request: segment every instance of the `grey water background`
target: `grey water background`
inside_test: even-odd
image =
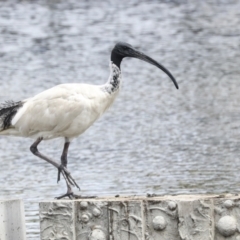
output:
[[[239,193],[240,189],[240,132],[240,93],[240,2],[223,0],[209,1],[186,0],[152,1],[123,0],[119,1],[79,1],[75,0],[63,1],[8,1],[0,1],[0,101],[11,100],[18,101],[32,96],[57,84],[71,82],[82,82],[94,84],[102,84],[108,79],[110,51],[117,41],[126,41],[151,56],[168,68],[177,79],[181,89],[177,90],[165,74],[153,66],[136,59],[124,59],[122,66],[123,84],[121,93],[111,109],[85,133],[71,143],[69,155],[69,169],[81,187],[83,195],[101,195],[132,194],[143,195],[147,193],[164,194],[221,193]],[[65,192],[65,185],[63,180],[57,185],[57,171],[52,166],[32,155],[28,149],[34,140],[0,136],[0,198],[23,198],[25,203],[28,239],[39,239],[38,202],[44,199],[51,199]],[[63,140],[51,140],[41,144],[38,149],[59,161],[63,144]]]

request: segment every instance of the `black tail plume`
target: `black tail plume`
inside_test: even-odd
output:
[[[19,102],[10,101],[6,101],[5,103],[0,104],[0,130],[4,130],[10,127],[11,125],[12,118],[14,117],[17,112],[17,111],[21,106],[22,108],[23,103],[19,101]]]

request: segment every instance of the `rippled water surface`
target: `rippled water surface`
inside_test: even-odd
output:
[[[239,1],[149,1],[91,1],[9,1],[0,2],[0,100],[22,100],[60,83],[79,82],[102,84],[107,80],[109,73],[109,58],[111,49],[118,40],[126,41],[147,53],[167,67],[177,79],[180,89],[176,90],[171,82],[165,74],[153,66],[136,59],[127,59],[122,62],[123,86],[119,97],[111,109],[85,133],[71,144],[69,156],[69,170],[81,186],[83,195],[145,194],[149,193],[166,194],[239,192],[240,188],[240,133],[240,90],[240,28]],[[57,171],[50,165],[32,155],[28,149],[33,140],[9,137],[0,137],[0,198],[23,198],[25,203],[28,239],[39,240],[38,202],[44,199],[50,199],[65,192],[65,182],[56,183]],[[40,144],[40,150],[59,160],[63,144],[63,140],[53,140]]]

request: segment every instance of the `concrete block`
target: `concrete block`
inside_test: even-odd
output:
[[[230,198],[225,199],[227,198],[222,199],[220,198],[214,199],[214,210],[215,232],[215,239],[220,240],[240,240],[240,198],[238,197],[228,197]]]
[[[0,200],[0,240],[26,240],[25,219],[24,210],[24,206],[22,200],[18,199],[14,200]]]
[[[108,228],[109,230],[108,217],[108,203],[104,201],[89,201],[85,200],[87,201],[77,201],[75,202],[76,206],[76,223],[75,227],[76,229],[76,240],[105,240],[109,239],[109,233]]]
[[[113,201],[109,202],[109,232],[110,238],[108,239],[117,240],[138,240],[143,239],[144,234],[143,223],[142,203],[141,201],[127,200],[122,199],[122,201]]]
[[[60,239],[71,240],[75,239],[75,211],[74,207],[75,207],[74,201],[52,201],[48,202],[44,202],[40,203],[40,211],[39,215],[40,219],[40,232],[41,240],[51,240]]]
[[[157,239],[168,240],[173,239],[180,240],[180,238],[178,230],[178,209],[177,202],[173,200],[164,200],[153,199],[149,200],[144,200],[144,214],[146,222],[145,225],[145,239],[148,240],[153,240]]]
[[[41,240],[53,240],[57,239],[74,240],[179,240],[240,240],[240,196],[230,195],[225,195],[221,196],[215,195],[183,195],[180,196],[124,197],[112,197],[91,199],[69,200],[58,200],[40,203],[40,208]]]
[[[180,239],[195,240],[209,240],[213,239],[214,234],[213,223],[213,203],[211,199],[197,199],[199,200],[185,201],[178,201],[178,220],[179,222],[178,227]]]

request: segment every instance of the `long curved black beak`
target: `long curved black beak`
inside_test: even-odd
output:
[[[153,65],[157,67],[167,74],[173,82],[176,88],[179,89],[177,82],[173,76],[168,69],[167,69],[162,65],[156,61],[145,54],[133,48],[131,48],[131,51],[130,49],[127,55],[127,57],[131,57],[140,59]]]

